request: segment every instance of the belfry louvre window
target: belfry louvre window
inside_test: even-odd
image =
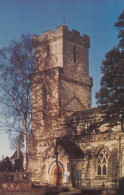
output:
[[[108,169],[108,158],[109,156],[106,150],[104,150],[106,149],[102,150],[98,156],[97,161],[97,175],[107,175]]]

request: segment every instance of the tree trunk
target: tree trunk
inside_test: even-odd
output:
[[[121,131],[124,132],[124,113],[122,112],[121,125]]]
[[[24,127],[24,154],[23,165],[24,171],[27,171],[28,166],[27,157],[27,129],[28,128]]]

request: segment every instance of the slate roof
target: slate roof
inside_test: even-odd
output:
[[[71,159],[83,159],[84,157],[84,153],[79,146],[76,146],[78,145],[74,142],[67,140],[59,140],[59,144],[62,145],[62,146],[67,154],[70,158]]]
[[[73,112],[73,114],[69,117],[67,118],[71,118],[75,117],[80,118],[80,117],[85,119],[86,118],[90,117],[94,117],[100,113],[100,108],[98,107],[93,107],[95,108],[90,108],[78,111]]]

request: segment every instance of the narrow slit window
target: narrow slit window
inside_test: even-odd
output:
[[[43,109],[46,109],[46,104],[47,104],[46,100],[47,96],[46,88],[44,87],[43,87],[42,100]]]
[[[78,47],[74,46],[74,52],[73,50],[74,54],[73,52],[74,62],[78,61],[77,60],[77,48]]]

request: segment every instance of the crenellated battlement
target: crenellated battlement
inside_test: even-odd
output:
[[[34,38],[35,39],[39,40],[41,42],[43,41],[45,37],[47,37],[49,41],[53,41],[60,37],[62,37],[69,40],[70,41],[72,41],[76,43],[74,44],[85,46],[83,47],[88,47],[89,49],[90,45],[90,40],[89,36],[84,34],[82,35],[79,34],[81,33],[73,29],[70,32],[67,26],[63,25],[61,26],[56,27],[56,29],[57,30],[53,31],[50,29],[44,32],[43,33],[40,37],[40,35],[35,35]]]

